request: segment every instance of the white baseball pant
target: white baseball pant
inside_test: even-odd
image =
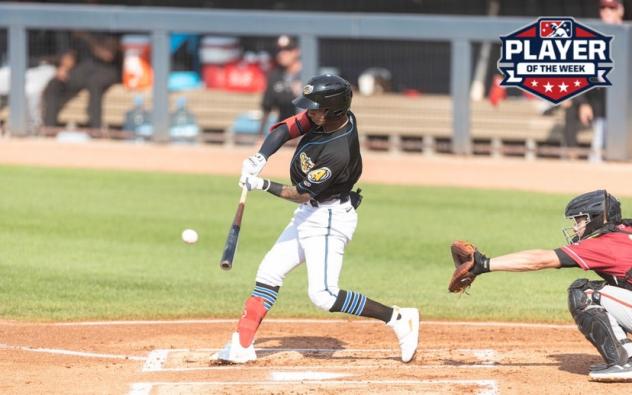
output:
[[[273,286],[282,286],[284,279],[288,273],[303,262],[307,264],[308,282],[308,294],[313,303],[318,307],[327,311],[333,306],[339,291],[338,282],[343,262],[343,258],[346,245],[351,240],[357,224],[357,213],[349,201],[342,203],[337,199],[320,203],[315,208],[309,203],[301,204],[295,211],[293,217],[272,248],[265,256],[260,265],[256,277],[256,281]]]

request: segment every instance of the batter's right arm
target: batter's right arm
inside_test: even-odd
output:
[[[259,153],[268,158],[289,140],[297,138],[309,132],[313,125],[306,111],[303,111],[276,124],[271,127],[271,131],[264,141],[259,151]]]
[[[242,168],[240,180],[240,184],[243,184],[247,176],[258,176],[265,166],[269,157],[273,154],[286,142],[291,138],[287,127],[278,127],[269,134],[264,141],[259,151],[255,154],[245,159],[242,164]]]
[[[266,137],[259,150],[259,154],[261,154],[265,157],[268,158],[276,152],[278,151],[278,149],[291,139],[290,133],[288,128],[286,124],[281,124],[281,125],[272,130],[270,134]]]

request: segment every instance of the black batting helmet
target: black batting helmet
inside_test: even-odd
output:
[[[587,216],[587,223],[584,233],[581,238],[584,239],[602,227],[607,223],[612,223],[617,224],[621,222],[622,218],[621,210],[619,201],[612,195],[605,190],[598,190],[585,193],[574,198],[569,202],[565,210],[565,217],[572,218],[583,216]]]
[[[304,87],[302,95],[293,100],[293,104],[297,107],[305,109],[324,109],[328,110],[326,117],[330,119],[339,117],[345,114],[349,109],[351,104],[352,94],[351,86],[348,81],[336,75],[330,74],[324,74],[311,78]]]

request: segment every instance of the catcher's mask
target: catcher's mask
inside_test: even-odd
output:
[[[310,110],[321,109],[327,110],[326,119],[332,120],[340,117],[347,113],[351,105],[352,93],[351,85],[344,79],[336,75],[330,74],[324,74],[311,78],[304,87],[302,95],[293,100],[293,104],[297,107]]]
[[[574,243],[592,236],[609,223],[617,224],[621,222],[621,211],[619,201],[605,190],[596,190],[578,196],[572,199],[568,204],[565,210],[565,217],[573,222],[571,227],[562,228],[563,233],[568,243]],[[585,227],[579,224],[584,219],[586,220]]]

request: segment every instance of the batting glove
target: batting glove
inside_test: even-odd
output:
[[[258,176],[259,174],[265,166],[267,162],[266,158],[260,153],[251,156],[244,160],[242,164],[241,178],[244,179],[248,176]]]
[[[270,184],[268,180],[255,176],[247,176],[243,181],[243,183],[240,179],[239,185],[241,188],[246,187],[248,191],[257,190],[267,190]]]

